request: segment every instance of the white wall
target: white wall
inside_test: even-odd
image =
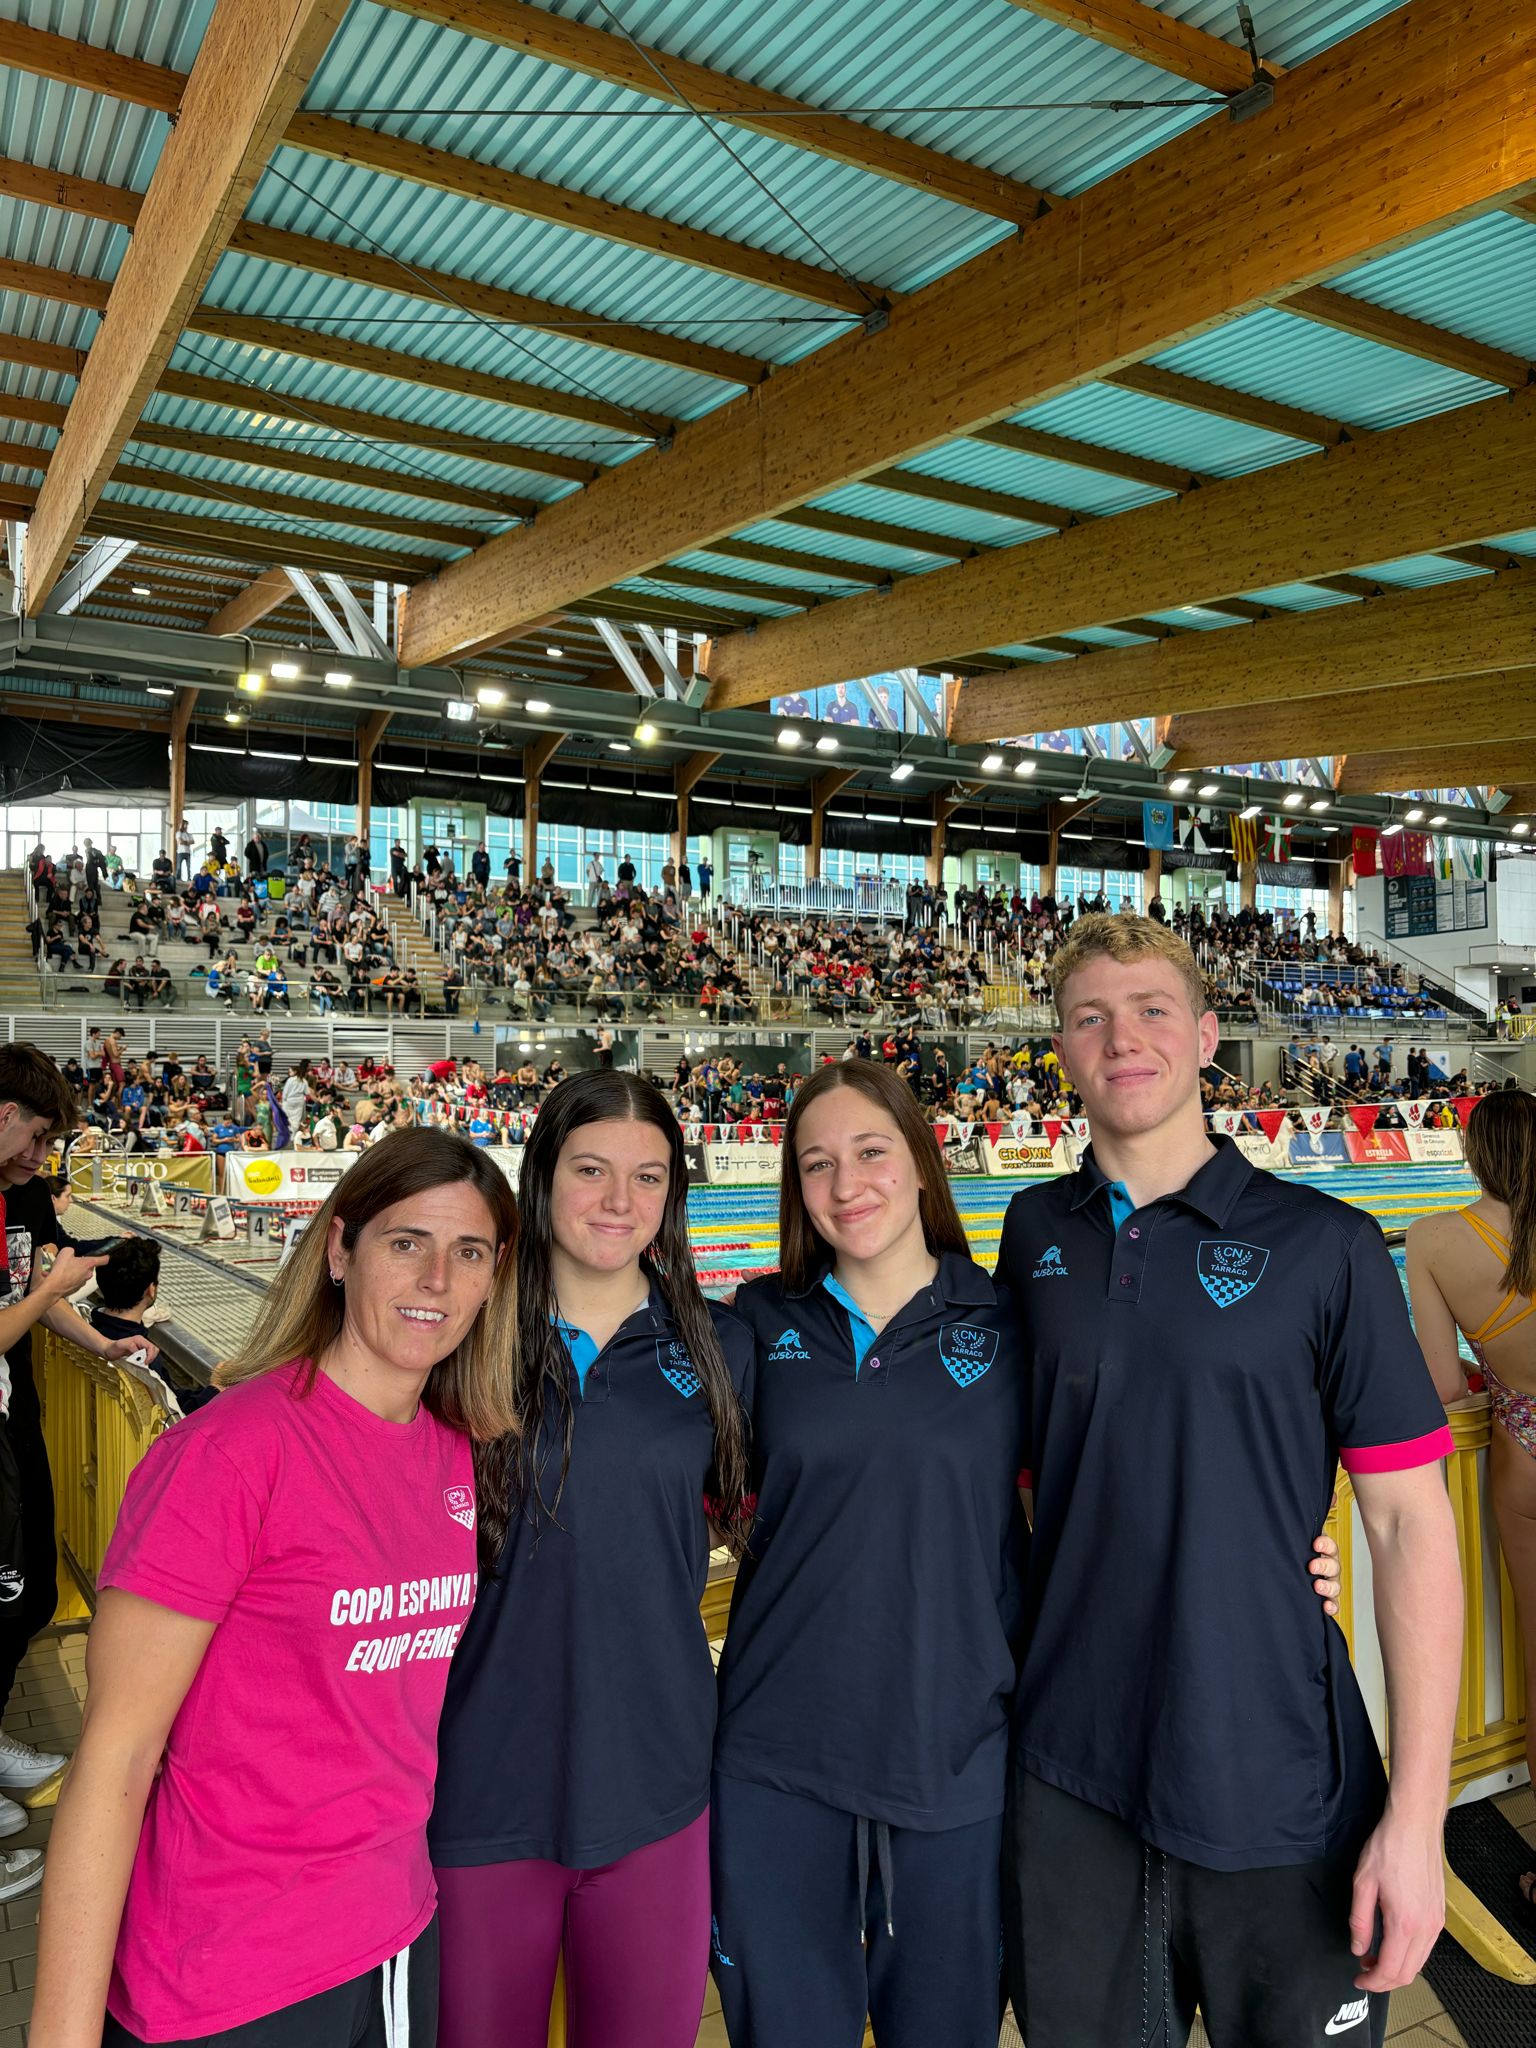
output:
[[[1536,947],[1536,858],[1522,857],[1500,861],[1497,870],[1497,909],[1490,908],[1490,916],[1496,919],[1498,938],[1501,942],[1523,947]]]

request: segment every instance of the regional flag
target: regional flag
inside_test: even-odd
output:
[[[1258,819],[1254,817],[1247,818],[1233,817],[1230,827],[1232,852],[1236,860],[1242,864],[1250,864],[1258,860]]]
[[[1175,842],[1175,827],[1174,808],[1170,803],[1153,800],[1143,802],[1143,839],[1145,847],[1151,850],[1171,849]]]
[[[1375,829],[1366,827],[1355,827],[1352,834],[1352,860],[1356,877],[1371,877],[1377,873],[1377,858],[1379,835]]]

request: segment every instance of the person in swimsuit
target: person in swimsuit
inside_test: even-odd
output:
[[[1407,1272],[1414,1323],[1438,1391],[1448,1406],[1468,1394],[1458,1336],[1464,1334],[1488,1391],[1494,1423],[1489,1454],[1490,1485],[1500,1541],[1507,1562],[1526,1649],[1527,1683],[1536,1682],[1536,1455],[1536,1208],[1536,1096],[1508,1089],[1479,1099],[1466,1126],[1466,1161],[1482,1192],[1467,1209],[1420,1218],[1407,1232]],[[1536,1722],[1528,1722],[1527,1755],[1536,1782]],[[1536,1870],[1524,1874],[1520,1886],[1528,1902],[1536,1906]]]

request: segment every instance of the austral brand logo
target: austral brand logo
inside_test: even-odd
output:
[[[1032,1277],[1036,1280],[1059,1277],[1069,1277],[1059,1245],[1052,1244],[1042,1253],[1034,1269]]]
[[[795,1359],[802,1360],[809,1360],[809,1351],[804,1347],[799,1331],[791,1327],[786,1329],[775,1342],[770,1354],[770,1361]]]
[[[984,1375],[995,1360],[999,1339],[997,1332],[970,1325],[942,1325],[939,1334],[940,1354],[945,1368],[957,1385],[963,1388],[972,1385]]]
[[[1201,1285],[1218,1307],[1224,1309],[1240,1301],[1253,1291],[1265,1271],[1269,1254],[1267,1249],[1236,1241],[1202,1241],[1197,1251],[1197,1272]]]
[[[690,1398],[701,1390],[701,1381],[693,1367],[685,1345],[679,1341],[662,1339],[657,1341],[657,1362],[663,1377],[683,1398]]]
[[[471,1487],[456,1485],[444,1489],[444,1503],[449,1516],[467,1530],[474,1530],[476,1517],[475,1499]]]

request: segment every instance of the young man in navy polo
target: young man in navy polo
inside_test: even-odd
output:
[[[1443,1923],[1442,1832],[1460,1659],[1461,1593],[1454,1528],[1441,1468],[1450,1438],[1381,1233],[1372,1219],[1309,1187],[1281,1182],[1205,1131],[1198,1082],[1219,1035],[1190,949],[1151,919],[1085,916],[1053,961],[1059,1053],[1093,1128],[1079,1172],[1012,1199],[997,1268],[1020,1311],[1030,1359],[1034,1533],[1029,1582],[1030,1635],[1017,1694],[1005,1874],[1010,1994],[1030,2048],[1184,2048],[1198,2003],[1214,2048],[1300,2048],[1341,2036],[1355,2048],[1384,2040],[1388,1992],[1413,1980]],[[1294,1565],[1323,1526],[1340,1461],[1352,1477],[1369,1547],[1391,1722],[1391,1789],[1340,1634]]]

